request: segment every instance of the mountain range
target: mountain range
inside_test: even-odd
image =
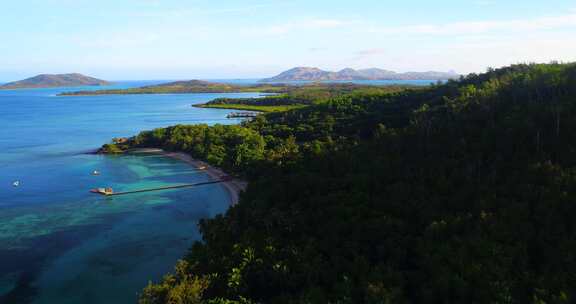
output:
[[[110,82],[76,73],[72,73],[70,74],[43,74],[22,80],[8,83],[0,85],[0,89],[36,88],[64,87],[81,86],[99,86],[110,85]]]
[[[260,80],[262,82],[274,82],[297,81],[343,81],[366,80],[443,80],[460,78],[459,74],[452,72],[439,72],[435,71],[419,72],[411,72],[399,73],[392,71],[382,69],[374,68],[356,70],[351,68],[346,68],[337,72],[326,71],[313,67],[297,67],[281,73],[273,77]]]

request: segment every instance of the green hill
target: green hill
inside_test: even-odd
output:
[[[204,241],[195,244],[173,274],[143,290],[140,303],[573,303],[576,299],[576,224],[576,135],[576,64],[532,64],[507,67],[429,88],[388,94],[338,97],[297,110],[262,115],[240,126],[176,126],[142,133],[131,140],[130,146],[162,147],[171,150],[181,150],[248,179],[250,183],[240,202],[224,215],[200,222]]]
[[[258,92],[252,87],[248,87],[238,86],[220,83],[215,83],[198,80],[191,80],[187,81],[179,81],[135,88],[123,89],[99,90],[68,92],[61,93],[62,96],[71,95],[91,95],[130,94],[164,94],[168,93],[173,94],[200,93],[217,93],[240,92]],[[267,86],[267,88],[274,88],[274,86]]]
[[[412,87],[414,86],[375,86],[361,85],[350,83],[314,83],[298,85],[275,84],[235,85],[230,84],[204,81],[198,80],[191,80],[187,81],[179,81],[135,88],[123,89],[99,90],[68,92],[61,93],[64,96],[85,95],[136,94],[177,94],[200,93],[231,93],[246,92],[277,93],[294,95],[301,99],[320,98],[327,98],[342,93],[350,93],[355,91],[364,90],[376,91],[383,90],[387,91],[392,90],[398,90]]]
[[[71,74],[43,74],[22,80],[14,82],[7,83],[3,85],[0,85],[0,89],[8,89],[31,88],[65,87],[82,86],[98,86],[109,85],[110,83],[106,81],[90,77],[76,73]]]

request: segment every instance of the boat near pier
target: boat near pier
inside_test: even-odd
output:
[[[143,189],[127,191],[119,192],[115,192],[112,187],[103,188],[99,188],[91,189],[90,192],[107,196],[114,196],[130,194],[136,193],[156,191],[184,188],[200,186],[221,183],[229,181],[233,178],[226,175],[219,178],[221,179],[209,181],[190,184],[185,184],[170,186],[159,187],[155,188]]]

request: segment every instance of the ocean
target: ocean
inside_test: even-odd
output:
[[[138,293],[151,280],[159,280],[187,251],[194,241],[201,239],[197,227],[198,220],[222,213],[229,207],[229,195],[221,185],[212,185],[195,188],[143,193],[109,198],[89,193],[90,188],[110,186],[119,191],[206,181],[210,177],[182,162],[159,156],[107,156],[86,154],[115,137],[136,135],[140,131],[177,124],[232,124],[240,121],[226,118],[229,110],[193,108],[192,104],[206,102],[217,97],[254,97],[260,94],[129,95],[56,97],[59,92],[94,88],[76,88],[0,90],[0,303],[111,303],[135,303]],[[135,87],[156,82],[119,82],[113,88]],[[101,171],[99,176],[91,175],[94,170]],[[21,182],[18,187],[12,186],[15,181]]]

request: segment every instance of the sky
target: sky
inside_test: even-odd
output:
[[[376,67],[400,72],[413,71],[454,71],[464,74],[522,62],[576,61],[576,0],[407,0],[399,1],[377,0],[223,0],[217,1],[165,0],[24,0],[20,1],[4,1],[0,7],[0,81],[11,81],[43,73],[60,73],[77,72],[109,80],[194,79],[219,79],[268,77],[295,66],[311,66],[329,70]]]

